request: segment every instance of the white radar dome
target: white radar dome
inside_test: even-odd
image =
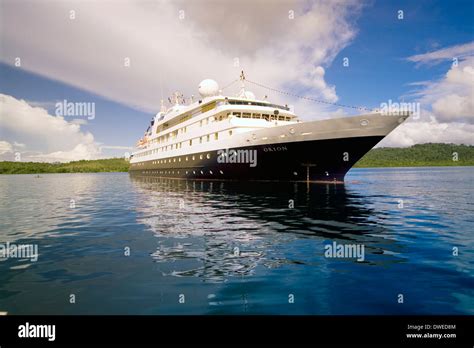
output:
[[[250,99],[255,100],[256,98],[254,93],[250,91],[245,91],[244,96],[246,99]]]
[[[218,94],[219,90],[219,86],[217,82],[211,79],[205,79],[199,84],[198,89],[199,92],[202,97],[208,97],[213,96]]]

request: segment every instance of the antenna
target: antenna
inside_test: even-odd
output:
[[[241,97],[245,97],[245,78],[244,71],[242,70],[240,75],[241,87],[240,93],[239,96]]]
[[[165,100],[161,99],[161,105],[160,112],[165,113],[166,111],[166,107],[164,103],[164,101]]]

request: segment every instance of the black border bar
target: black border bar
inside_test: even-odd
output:
[[[113,345],[124,344],[134,346],[146,344],[155,344],[162,346],[181,344],[192,345],[202,344],[209,345],[226,345],[231,344],[244,345],[248,343],[259,344],[281,344],[293,346],[300,344],[342,344],[347,345],[356,344],[421,345],[474,346],[474,316],[213,316],[35,316],[9,316],[0,316],[0,347],[5,348],[12,346],[49,346],[71,344],[88,344]],[[51,342],[46,338],[18,338],[19,326],[28,323],[38,325],[55,325],[55,341]],[[456,338],[407,338],[407,334],[423,333],[456,333]],[[423,329],[415,330],[408,326],[419,325]]]

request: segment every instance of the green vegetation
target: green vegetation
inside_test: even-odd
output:
[[[355,167],[387,167],[430,166],[474,166],[474,146],[447,144],[430,144],[415,145],[408,148],[379,148],[373,149],[366,154],[361,160],[356,163]],[[74,173],[97,172],[127,172],[129,168],[129,162],[122,158],[110,158],[112,159],[90,160],[84,160],[65,163],[14,162],[0,162],[0,174],[29,174],[52,173]],[[453,160],[457,154],[457,161]]]
[[[407,148],[375,148],[370,151],[360,160],[356,163],[355,167],[389,167],[444,166],[474,166],[474,146],[447,144],[431,143],[415,145]],[[455,160],[457,155],[457,161]]]
[[[112,159],[88,160],[75,161],[67,163],[51,163],[29,162],[0,162],[0,174],[19,174],[54,173],[74,173],[97,172],[127,172],[129,167],[129,162],[122,158],[110,158]]]

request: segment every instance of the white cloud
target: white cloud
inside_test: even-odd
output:
[[[13,151],[13,147],[9,142],[5,141],[0,141],[0,155],[3,155],[8,153],[12,153]]]
[[[421,143],[453,143],[474,145],[474,125],[472,125],[461,123],[439,123],[435,120],[431,121],[408,121],[397,128],[379,143],[378,147],[384,146],[393,147],[403,147],[410,146]]]
[[[102,149],[106,149],[121,150],[132,150],[133,148],[134,147],[120,146],[108,146],[104,145],[99,147]]]
[[[14,148],[21,153],[23,161],[59,161],[64,162],[81,159],[95,159],[101,156],[99,145],[95,142],[92,134],[81,130],[79,125],[68,122],[63,118],[50,115],[44,108],[33,107],[23,100],[19,100],[11,96],[0,94],[0,128],[2,132],[1,137],[15,139],[14,144],[3,139],[0,143],[0,158],[4,160],[12,160]]]
[[[287,0],[270,4],[266,1],[248,1],[228,2],[210,1],[158,2],[141,1],[93,2],[65,1],[59,2],[3,1],[3,61],[10,65],[20,56],[23,68],[147,111],[158,111],[162,88],[166,97],[177,89],[188,95],[196,94],[196,87],[203,78],[214,78],[223,85],[237,78],[241,68],[245,68],[248,79],[279,87],[290,87],[329,101],[337,100],[335,87],[326,83],[323,66],[330,64],[339,51],[356,35],[350,21],[357,17],[361,5],[354,1],[325,1],[303,2],[296,0]],[[296,100],[254,88],[257,95],[269,94],[275,101],[299,105]],[[311,113],[316,116],[324,106],[313,106]],[[130,67],[124,67],[125,58],[130,58]],[[239,59],[240,67],[234,67],[234,58]],[[75,11],[75,19],[69,19],[71,9]],[[290,11],[294,11],[294,19],[290,19]]]
[[[415,94],[424,109],[429,111],[426,115],[433,116],[438,122],[455,122],[474,123],[474,57],[466,57],[455,66],[451,66],[448,72],[441,79],[424,83],[422,89]]]
[[[435,101],[432,107],[433,111],[437,118],[437,119],[449,121],[453,119],[465,121],[470,123],[474,123],[474,101],[471,96],[461,96],[457,94],[449,94]]]
[[[97,159],[101,157],[100,152],[95,143],[87,143],[85,144],[78,144],[70,150],[66,151],[55,151],[50,153],[44,154],[32,154],[23,159],[24,161],[31,160],[37,162],[68,162],[78,160],[88,160]]]
[[[71,119],[73,120],[69,121],[71,124],[80,125],[86,125],[88,124],[88,120],[86,119]]]
[[[446,74],[437,80],[413,83],[412,85],[422,88],[412,94],[422,107],[421,118],[417,120],[411,119],[396,129],[378,145],[381,146],[410,146],[418,143],[435,142],[440,142],[464,144],[474,144],[474,42],[463,45],[459,45],[416,56],[409,57],[408,59],[415,62],[439,62],[441,59],[464,56],[458,60],[458,65],[452,64]]]
[[[474,42],[470,42],[464,44],[456,45],[442,49],[422,54],[414,55],[407,58],[407,60],[418,63],[438,63],[442,61],[453,61],[456,57],[458,60],[466,56],[470,56],[474,55]]]

